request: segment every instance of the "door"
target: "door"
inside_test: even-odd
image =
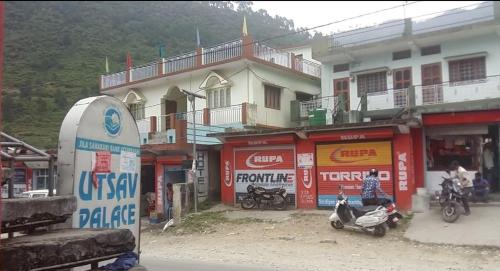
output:
[[[349,111],[350,106],[349,97],[349,82],[350,78],[346,77],[348,78],[335,79],[334,82],[334,96],[337,97],[342,97],[345,106],[342,108],[346,110],[344,111]]]
[[[165,114],[166,115],[165,120],[164,122],[166,126],[165,130],[170,129],[171,125],[171,120],[169,116],[169,114],[175,114],[177,111],[177,103],[176,101],[168,100],[164,100]]]
[[[409,105],[408,96],[408,88],[412,85],[411,71],[411,67],[396,69],[393,72],[393,83],[394,107],[406,107]]]
[[[432,64],[428,64],[422,65],[421,69],[422,75],[422,100],[424,105],[429,104],[437,104],[443,102],[442,77],[441,70],[441,63],[434,63]]]

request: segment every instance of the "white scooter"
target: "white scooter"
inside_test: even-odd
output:
[[[354,230],[362,231],[380,237],[384,236],[388,227],[386,223],[388,218],[387,209],[382,206],[378,206],[374,211],[365,211],[349,206],[347,197],[343,193],[342,187],[340,187],[340,191],[335,206],[334,211],[329,219],[333,228],[338,229],[348,228]]]

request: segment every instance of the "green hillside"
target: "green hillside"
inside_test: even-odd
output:
[[[243,16],[246,15],[249,33],[257,40],[285,34],[297,30],[292,21],[279,16],[270,17],[265,10],[252,11],[250,1],[233,2],[200,1],[192,2],[16,2],[6,1],[5,6],[5,36],[3,122],[5,131],[21,138],[38,147],[49,148],[56,148],[59,129],[64,116],[73,103],[81,98],[98,94],[98,78],[104,71],[105,56],[108,57],[111,72],[124,70],[126,53],[130,52],[135,65],[149,62],[158,56],[158,47],[165,44],[167,57],[192,50],[196,47],[196,26],[199,30],[202,46],[208,46],[239,38]],[[312,37],[304,31],[303,33],[272,40],[267,43],[276,46],[280,46],[301,43]]]

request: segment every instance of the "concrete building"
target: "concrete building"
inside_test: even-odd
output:
[[[141,148],[143,169],[142,176],[142,193],[155,192],[157,212],[163,213],[166,183],[186,182],[185,166],[191,158],[194,129],[193,124],[196,123],[196,134],[198,170],[197,177],[200,200],[211,196],[218,197],[220,192],[219,159],[220,141],[215,138],[205,136],[209,133],[292,127],[293,123],[290,118],[290,103],[296,100],[308,100],[320,95],[320,64],[311,59],[311,46],[285,49],[275,49],[252,39],[248,34],[244,33],[238,39],[210,47],[198,48],[190,52],[174,57],[158,59],[153,62],[113,74],[102,75],[100,79],[101,93],[117,97],[127,104],[136,119],[143,144]],[[182,90],[190,91],[206,97],[206,99],[196,99],[194,120],[191,104]]]
[[[480,171],[491,180],[494,191],[498,191],[500,171],[498,164],[500,149],[499,129],[500,119],[500,13],[500,3],[490,1],[479,4],[476,8],[450,10],[430,19],[412,18],[387,22],[374,26],[335,34],[318,41],[313,46],[312,57],[321,63],[321,98],[292,102],[291,119],[297,126],[306,126],[312,123],[309,117],[313,109],[326,109],[326,122],[317,127],[305,127],[257,133],[253,132],[219,133],[213,135],[225,140],[223,155],[227,152],[228,165],[221,166],[221,174],[228,176],[220,182],[228,187],[223,191],[224,202],[233,203],[238,200],[234,185],[237,175],[238,159],[231,158],[231,153],[237,153],[236,146],[251,146],[253,141],[279,152],[278,144],[287,144],[294,154],[305,152],[308,172],[303,174],[298,155],[291,168],[298,170],[293,180],[298,198],[307,185],[295,179],[306,174],[318,188],[305,193],[312,205],[296,203],[298,207],[331,206],[336,198],[339,183],[349,187],[348,196],[359,197],[360,181],[369,168],[375,167],[387,172],[382,185],[404,209],[411,209],[411,197],[418,188],[425,188],[429,193],[440,189],[441,176],[451,161],[456,160],[469,171],[472,179],[474,172]],[[312,146],[303,147],[304,141],[311,142]]]

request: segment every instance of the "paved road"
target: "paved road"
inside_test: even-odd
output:
[[[260,267],[249,267],[227,264],[212,264],[200,262],[192,261],[175,261],[141,255],[141,265],[145,267],[149,271],[211,271],[236,271],[234,270],[243,271],[273,271],[273,269],[264,269]]]

